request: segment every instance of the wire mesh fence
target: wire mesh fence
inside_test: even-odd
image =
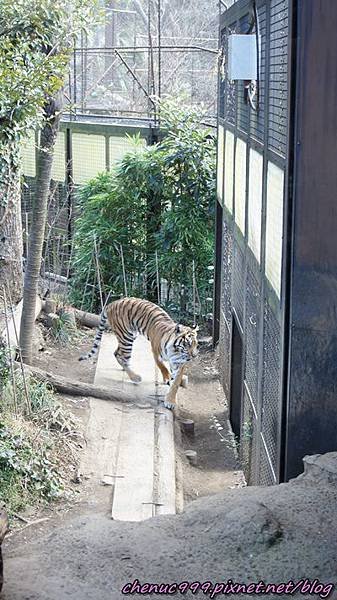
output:
[[[202,1],[191,9],[187,2],[160,0],[134,0],[130,2],[120,2],[118,9],[108,2],[105,9],[104,21],[98,26],[80,36],[74,49],[66,94],[72,114],[104,114],[113,116],[157,118],[151,96],[179,95],[191,106],[205,106],[211,122],[215,123],[217,95],[217,62],[218,34],[217,28],[218,2],[214,0],[210,2]]]

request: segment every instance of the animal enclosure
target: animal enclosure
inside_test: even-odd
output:
[[[300,473],[303,455],[335,449],[336,406],[332,392],[337,370],[333,368],[336,345],[336,319],[331,317],[335,301],[337,256],[331,228],[336,226],[337,218],[335,199],[336,171],[333,162],[336,146],[335,134],[336,112],[324,108],[324,97],[336,98],[336,85],[332,73],[336,66],[336,50],[330,46],[337,17],[337,6],[319,1],[303,0],[239,0],[221,16],[221,43],[223,59],[219,75],[217,246],[214,340],[219,340],[222,383],[231,407],[232,421],[240,439],[241,457],[249,483],[263,485],[277,483]],[[255,97],[249,87],[250,81],[230,81],[227,70],[229,35],[255,33],[258,65]]]

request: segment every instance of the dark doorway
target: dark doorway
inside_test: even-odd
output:
[[[242,397],[243,351],[243,346],[242,335],[234,315],[233,313],[232,322],[232,341],[231,364],[231,383],[230,406],[230,420],[233,431],[236,437],[240,440],[241,410]]]

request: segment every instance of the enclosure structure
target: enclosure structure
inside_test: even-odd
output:
[[[110,0],[106,0],[104,11],[104,19],[78,38],[71,62],[66,97],[74,114],[117,115],[126,119],[145,117],[157,123],[159,116],[153,97],[176,96],[182,97],[191,106],[198,106],[202,103],[206,108],[209,122],[215,126],[216,108],[217,11],[218,0],[204,0],[194,5],[192,11],[189,3],[178,0],[122,0],[117,4]]]
[[[132,145],[126,136],[137,134],[147,145],[158,141],[160,115],[154,98],[183,96],[187,104],[195,107],[206,106],[205,121],[215,128],[216,121],[217,43],[217,0],[211,0],[212,10],[205,13],[202,2],[191,11],[187,3],[182,6],[180,0],[122,0],[117,4],[109,0],[104,3],[103,18],[79,35],[71,56],[68,79],[65,88],[65,110],[56,144],[48,209],[47,239],[44,246],[42,271],[66,275],[68,270],[73,224],[77,209],[75,189],[105,170],[110,170]],[[23,149],[22,215],[24,234],[24,251],[27,256],[32,207],[34,199],[38,138],[37,133],[28,140]]]
[[[229,402],[232,427],[240,442],[241,459],[249,483],[267,485],[289,479],[301,472],[303,455],[336,450],[337,444],[337,324],[336,309],[337,287],[337,207],[336,200],[337,178],[336,160],[337,142],[337,91],[335,75],[337,67],[337,4],[318,0],[239,0],[220,17],[220,40],[224,59],[220,67],[219,86],[217,197],[217,239],[214,338],[219,339],[221,379]],[[257,95],[248,94],[249,81],[230,81],[227,72],[229,35],[256,33],[258,65]]]

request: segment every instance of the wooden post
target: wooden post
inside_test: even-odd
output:
[[[0,593],[3,585],[3,563],[1,547],[2,542],[9,528],[7,515],[4,509],[0,507]]]

